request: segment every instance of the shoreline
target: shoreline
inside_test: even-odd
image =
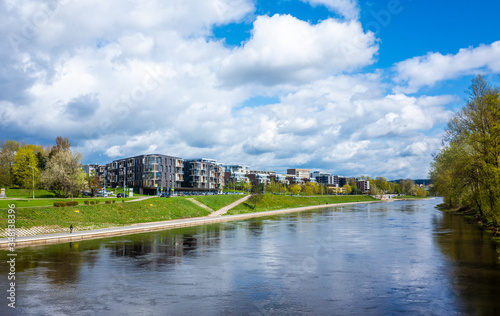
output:
[[[301,207],[242,214],[213,217],[206,216],[155,222],[141,223],[137,223],[124,226],[68,233],[59,233],[20,237],[16,238],[14,243],[16,248],[79,241],[83,240],[96,239],[135,234],[170,229],[226,222],[237,220],[299,212],[309,210],[326,208],[339,206],[376,203],[384,203],[387,201],[365,201],[363,202],[354,202],[314,205]],[[9,248],[9,238],[0,238],[0,250],[5,250]]]

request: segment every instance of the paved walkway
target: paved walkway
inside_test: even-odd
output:
[[[186,198],[186,199],[195,204],[209,211],[210,212],[214,212],[214,210],[206,205],[193,198]]]
[[[354,204],[359,204],[380,203],[380,201],[371,201],[367,202],[358,202],[323,205],[318,205],[262,212],[250,213],[235,215],[220,216],[216,215],[212,216],[183,219],[170,220],[166,221],[145,223],[134,224],[127,226],[109,228],[75,232],[71,233],[60,233],[20,237],[15,238],[15,247],[19,247],[35,245],[80,241],[80,240],[102,238],[160,230],[191,226],[196,226],[205,224],[216,223],[259,217],[290,213],[322,208]],[[0,249],[8,249],[10,240],[7,238],[0,238]],[[242,203],[245,198],[251,197],[248,196],[229,205],[229,206],[237,202]]]
[[[250,198],[251,196],[252,195],[248,195],[244,197],[212,213],[207,216],[210,217],[215,217],[220,216],[224,214],[231,209],[244,202]]]

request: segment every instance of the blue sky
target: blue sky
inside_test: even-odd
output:
[[[417,1],[293,0],[271,1],[236,0],[110,1],[104,3],[94,0],[82,2],[71,0],[32,1],[0,2],[0,30],[4,35],[0,51],[0,138],[49,145],[60,135],[70,138],[74,149],[84,153],[85,163],[107,163],[115,159],[147,153],[161,153],[185,158],[208,157],[229,164],[244,164],[260,169],[284,172],[287,168],[302,167],[350,176],[366,175],[392,178],[426,178],[432,155],[439,151],[446,122],[463,105],[470,79],[479,72],[493,84],[500,85],[500,33],[496,24],[500,3],[496,1]]]

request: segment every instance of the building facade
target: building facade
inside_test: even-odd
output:
[[[310,176],[310,170],[308,169],[287,169],[287,175],[290,176],[294,176],[299,177],[304,179],[308,179]]]
[[[156,194],[160,192],[171,192],[181,187],[184,180],[184,170],[183,161],[181,158],[158,154],[148,154],[116,160],[111,163],[106,165],[105,178],[105,186],[109,188],[123,187],[132,188],[135,193],[144,194]]]
[[[222,192],[224,184],[224,168],[214,160],[203,158],[198,159],[184,160],[184,181],[182,187],[182,191],[194,191],[217,192]]]

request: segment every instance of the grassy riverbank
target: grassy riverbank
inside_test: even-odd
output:
[[[215,195],[211,196],[198,196],[193,198],[209,207],[215,211],[219,210],[223,207],[228,205],[244,197],[246,195]]]
[[[356,202],[376,201],[376,199],[366,195],[352,196],[348,195],[344,196],[311,196],[309,197],[293,196],[276,195],[266,194],[253,210],[254,205],[249,201],[243,203],[228,211],[225,215],[232,215],[266,211],[290,208],[302,207],[307,206],[320,205]]]
[[[57,208],[53,207],[43,208],[16,208],[16,228],[27,228],[45,226],[57,226],[66,228],[71,225],[79,230],[106,227],[121,226],[129,224],[159,221],[182,218],[205,216],[210,213],[206,210],[183,198],[155,198],[131,203],[123,203],[118,201],[114,204],[80,205],[72,207],[65,207]],[[6,211],[0,213],[0,228],[3,229],[7,228],[7,218],[8,212]]]

